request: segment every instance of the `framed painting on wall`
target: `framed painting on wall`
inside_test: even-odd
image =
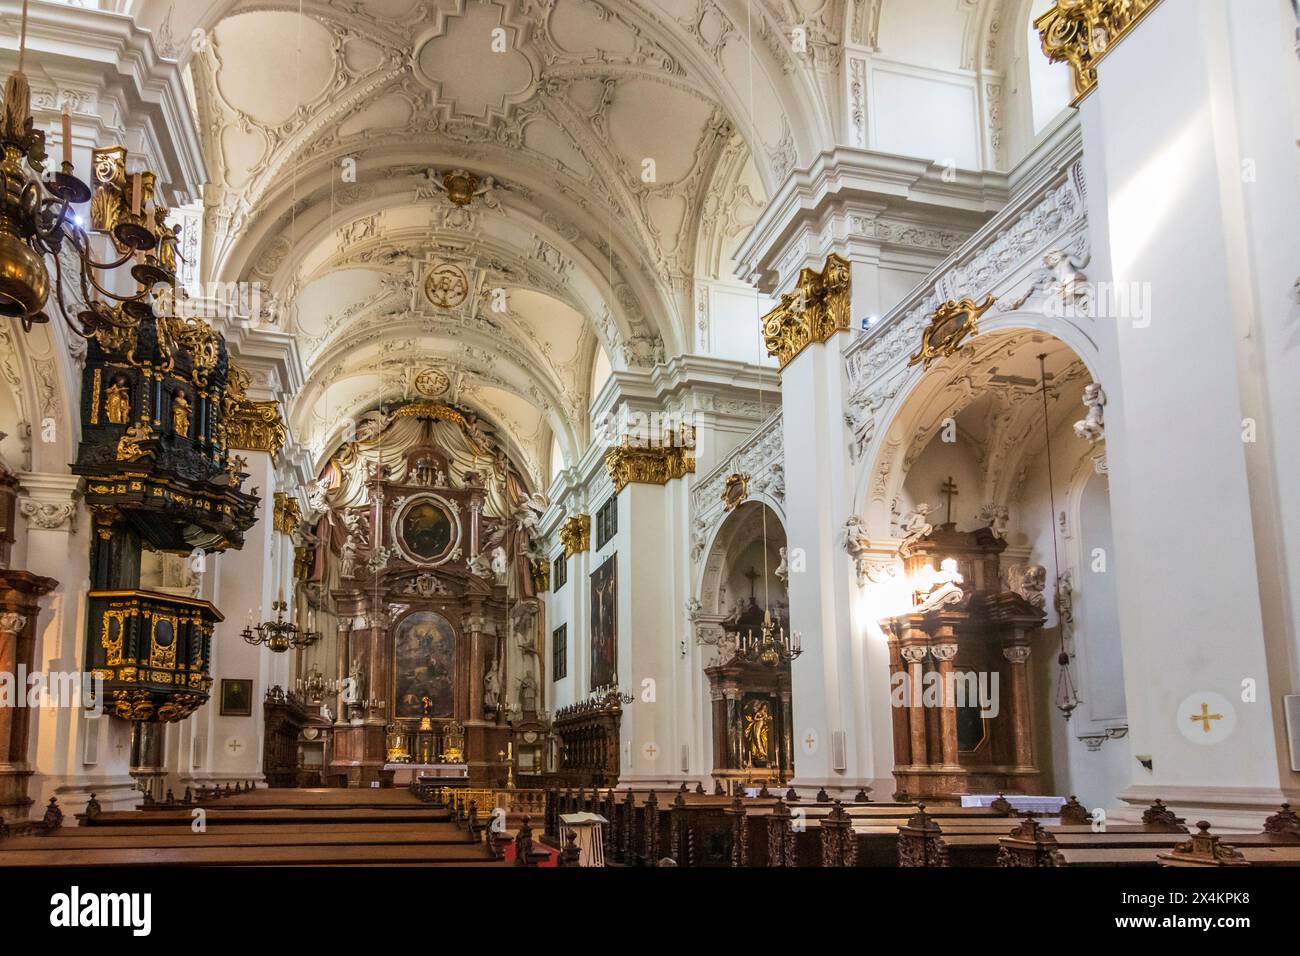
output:
[[[253,681],[249,679],[229,679],[221,679],[220,716],[251,716],[252,712]]]
[[[591,627],[590,672],[591,689],[615,684],[617,679],[617,591],[616,554],[612,556],[591,574]]]

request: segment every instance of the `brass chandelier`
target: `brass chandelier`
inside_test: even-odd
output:
[[[276,619],[255,625],[246,626],[241,635],[246,642],[255,646],[265,644],[272,652],[282,653],[292,648],[301,648],[310,646],[320,639],[321,633],[313,631],[302,631],[291,621],[285,621],[284,614],[288,609],[288,603],[282,599],[271,602],[276,614]]]
[[[92,256],[89,237],[72,207],[92,200],[92,189],[73,173],[70,120],[66,107],[63,118],[63,156],[58,171],[46,170],[45,132],[34,127],[29,84],[23,72],[28,4],[24,2],[17,69],[6,80],[0,116],[0,315],[21,319],[25,331],[50,320],[46,308],[52,290],[61,315],[75,333],[83,337],[134,327],[149,310],[147,301],[156,286],[174,286],[176,232],[160,224],[155,231],[145,207],[153,186],[153,174],[118,175],[123,182],[110,184],[124,200],[110,232],[118,258],[100,262]],[[131,274],[138,286],[135,294],[119,295],[102,286],[100,273],[114,270],[134,259]],[[85,306],[78,311],[69,305],[66,287],[75,288]],[[75,275],[65,275],[64,248],[75,254]],[[45,259],[48,255],[55,265],[53,283]],[[166,211],[155,205],[154,220]]]
[[[787,635],[784,626],[775,626],[769,609],[766,609],[758,637],[754,635],[752,628],[738,636],[737,657],[746,662],[773,668],[783,665],[787,665],[802,654],[802,636],[797,632]]]

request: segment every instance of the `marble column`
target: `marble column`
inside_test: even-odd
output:
[[[19,673],[28,674],[35,668],[34,649],[40,598],[58,586],[58,581],[19,570],[0,570],[0,673],[14,676],[13,699],[0,704],[0,819],[14,821],[26,819],[29,807],[33,802],[27,791],[28,779],[33,772],[28,760],[30,713],[26,700],[27,686],[16,681]]]
[[[931,655],[938,664],[938,672],[942,697],[940,710],[941,746],[942,762],[944,769],[955,769],[959,767],[955,691],[953,679],[953,661],[958,650],[956,642],[933,645],[929,648]]]
[[[923,695],[923,668],[928,652],[926,647],[919,645],[905,645],[900,650],[900,654],[907,667],[907,704],[910,739],[911,767],[925,767],[928,763],[928,752]]]
[[[1013,731],[1013,746],[1016,771],[1034,771],[1033,760],[1028,667],[1027,663],[1030,655],[1030,648],[1026,643],[1003,647],[1003,656],[1009,663],[1009,680],[1011,687],[1011,719]]]

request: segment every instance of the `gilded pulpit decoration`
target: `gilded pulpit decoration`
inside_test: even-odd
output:
[[[118,441],[116,455],[117,461],[135,461],[146,456],[151,452],[142,446],[150,440],[153,434],[152,428],[147,423],[137,423],[130,426]]]
[[[748,486],[751,476],[746,473],[732,473],[726,479],[721,496],[725,511],[730,512],[748,499]]]
[[[274,497],[273,526],[275,531],[288,535],[292,535],[300,528],[303,518],[297,498],[293,494],[286,492],[275,492]]]
[[[626,435],[620,444],[607,452],[605,460],[606,467],[617,493],[632,482],[661,485],[695,471],[695,458],[693,453],[695,441],[694,427],[683,426],[680,436],[673,430],[668,430],[663,440],[657,443],[637,444]]]
[[[184,437],[189,437],[191,414],[191,406],[184,393],[178,390],[173,399],[173,407],[172,412],[174,434]]]
[[[131,409],[130,391],[125,379],[119,375],[105,391],[104,404],[104,413],[108,422],[112,424],[125,424],[129,421]],[[92,419],[92,424],[97,423],[96,419]]]
[[[989,294],[982,303],[977,303],[970,297],[947,301],[938,308],[923,331],[920,350],[909,358],[909,367],[921,364],[927,371],[932,363],[957,352],[966,340],[978,333],[978,320],[997,300]]]
[[[832,252],[828,257],[821,273],[809,268],[801,269],[795,291],[781,295],[781,304],[762,317],[762,330],[768,354],[777,356],[782,369],[809,344],[825,342],[835,333],[850,328],[850,263]]]
[[[590,547],[590,528],[591,524],[590,515],[580,514],[569,518],[559,529],[559,537],[565,551],[566,558],[582,552],[588,551]]]
[[[1097,84],[1097,64],[1101,57],[1157,4],[1160,0],[1057,0],[1056,5],[1034,21],[1034,27],[1040,34],[1043,52],[1051,62],[1068,62],[1072,70],[1076,103]]]

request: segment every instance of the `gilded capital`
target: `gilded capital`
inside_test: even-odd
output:
[[[634,444],[626,435],[621,443],[607,452],[605,463],[616,493],[632,482],[662,485],[695,471],[694,442],[694,429],[690,426],[683,426],[680,437],[675,431],[667,430],[664,442],[648,444]]]
[[[762,330],[768,354],[777,356],[782,369],[808,345],[827,341],[834,333],[850,327],[850,263],[843,258],[833,253],[828,256],[822,272],[807,268],[801,269],[795,292],[782,294],[780,305],[762,317]]]
[[[252,401],[245,393],[251,379],[245,370],[231,362],[225,397],[226,418],[224,424],[226,446],[230,449],[258,451],[277,457],[287,440],[287,430],[281,418],[278,401]]]
[[[303,518],[297,498],[289,492],[275,492],[274,497],[273,526],[276,531],[288,535],[292,535],[300,528]]]
[[[1069,62],[1073,76],[1073,85],[1076,101],[1088,93],[1097,83],[1096,65],[1103,55],[1157,4],[1160,0],[1057,0],[1055,6],[1036,19],[1034,25],[1040,35],[1043,52],[1051,62]]]
[[[591,520],[588,514],[579,514],[569,518],[559,529],[559,538],[565,550],[566,558],[582,552],[588,551],[590,547],[590,532]]]

